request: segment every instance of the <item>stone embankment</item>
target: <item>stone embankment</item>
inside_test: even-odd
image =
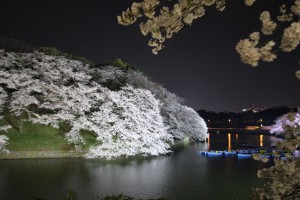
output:
[[[87,152],[76,152],[58,151],[12,151],[8,153],[0,153],[0,159],[24,159],[43,158],[76,158],[84,157],[86,153]]]

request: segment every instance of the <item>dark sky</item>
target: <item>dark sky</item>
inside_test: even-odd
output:
[[[267,9],[275,4],[279,5],[287,0],[272,1],[261,0],[253,7],[243,7],[243,0],[232,2],[224,12],[211,12],[206,16],[178,34],[159,55],[153,55],[147,44],[148,38],[142,36],[137,25],[125,27],[117,24],[116,17],[131,4],[132,0],[97,0],[83,1],[71,0],[67,1],[29,0],[24,1],[0,0],[0,36],[5,37],[19,39],[35,46],[54,46],[61,50],[85,57],[96,63],[120,58],[129,63],[140,68],[156,81],[160,83],[171,91],[184,98],[187,104],[196,110],[203,109],[215,111],[238,111],[253,104],[268,107],[284,105],[291,106],[299,106],[300,94],[300,80],[296,79],[294,74],[300,67],[298,63],[300,60],[299,51],[291,54],[280,54],[277,62],[262,64],[256,68],[242,64],[238,55],[235,51],[236,43],[241,39],[247,37],[250,33],[259,29],[258,17],[260,12]]]

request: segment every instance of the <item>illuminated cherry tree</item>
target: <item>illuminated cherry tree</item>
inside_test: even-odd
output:
[[[147,155],[156,155],[168,153],[174,139],[181,139],[187,136],[193,141],[203,140],[206,136],[206,124],[193,110],[182,105],[177,96],[158,86],[147,79],[143,79],[141,74],[135,79],[136,83],[131,79],[133,72],[119,71],[111,66],[104,69],[98,68],[92,68],[79,61],[67,59],[60,56],[51,56],[40,53],[11,53],[0,51],[0,88],[1,106],[5,104],[6,115],[17,116],[20,122],[18,126],[12,126],[22,131],[22,122],[26,120],[36,123],[44,124],[63,130],[68,143],[75,145],[76,149],[80,150],[85,141],[81,133],[85,131],[91,132],[97,139],[97,144],[90,148],[87,157],[92,158],[104,157],[109,159],[124,155],[129,156],[138,154]],[[118,82],[117,90],[112,90],[102,85],[110,79]],[[165,116],[173,116],[172,120],[168,120]],[[1,141],[6,141],[6,135]]]
[[[141,72],[133,70],[124,71],[115,67],[109,66],[101,69],[101,73],[105,78],[102,80],[109,81],[113,81],[117,84],[122,84],[122,81],[134,86],[138,88],[142,88],[150,91],[154,94],[156,99],[161,101],[160,108],[164,123],[168,127],[168,131],[172,134],[174,138],[180,140],[187,137],[192,141],[204,141],[207,137],[207,128],[206,124],[202,118],[192,109],[184,105],[184,100],[175,94],[170,92],[166,89],[160,85],[150,80]]]
[[[277,119],[276,120],[274,125],[272,125],[270,132],[273,134],[280,134],[284,133],[286,128],[293,128],[300,129],[300,113],[295,113],[295,114],[291,116],[291,114],[286,114],[282,116]]]
[[[7,97],[7,93],[0,87],[0,121],[3,117],[3,113],[2,115],[3,107],[4,105]],[[4,135],[0,135],[0,153],[2,152],[7,153],[8,151],[5,147],[8,143],[8,137]],[[0,132],[5,132],[12,127],[9,125],[3,125],[1,126],[0,127]]]
[[[100,129],[95,131],[97,134],[97,140],[101,141],[103,145],[98,145],[91,148],[88,157],[108,157],[106,158],[116,157],[123,155],[129,156],[138,154],[147,155],[155,155],[164,154],[169,152],[169,143],[173,143],[173,138],[171,134],[167,132],[167,127],[163,124],[163,119],[160,114],[160,103],[149,90],[133,88],[132,86],[128,86],[119,91],[110,93],[108,98],[112,101],[107,101],[101,106],[99,111],[93,115],[91,120],[98,124]]]

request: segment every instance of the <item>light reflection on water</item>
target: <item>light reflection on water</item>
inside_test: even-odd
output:
[[[209,145],[208,150],[232,150],[241,148],[241,145],[248,145],[260,147],[266,146],[269,147],[273,146],[278,142],[282,140],[271,135],[255,134],[249,134],[245,133],[235,134],[235,137],[231,137],[232,134],[230,132],[228,133],[209,133],[209,137],[208,144]],[[212,145],[211,141],[213,141]]]
[[[232,150],[231,149],[231,133],[228,133],[228,151]]]
[[[260,143],[260,147],[263,147],[264,146],[263,141],[263,135],[260,135],[260,141],[259,139]]]
[[[257,170],[264,165],[251,159],[238,160],[236,157],[224,158],[210,158],[197,154],[200,150],[236,148],[240,144],[249,143],[252,145],[260,145],[261,141],[264,145],[272,145],[277,139],[273,137],[267,136],[240,134],[233,137],[231,133],[226,134],[210,134],[210,143],[202,143],[191,145],[174,150],[174,152],[168,155],[151,158],[134,158],[125,160],[107,161],[76,159],[46,159],[24,160],[0,160],[0,199],[23,200],[30,199],[34,196],[50,200],[62,199],[66,192],[70,188],[77,192],[80,200],[92,199],[98,196],[103,197],[106,195],[123,193],[138,198],[145,198],[143,199],[165,197],[168,199],[183,200],[187,199],[191,200],[206,199],[216,200],[249,199],[251,188],[263,183],[256,176]]]

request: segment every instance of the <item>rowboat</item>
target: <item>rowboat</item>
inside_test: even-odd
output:
[[[224,151],[224,155],[227,156],[235,155],[238,153],[236,151],[230,150],[228,151]]]
[[[238,153],[237,156],[239,158],[250,158],[253,156],[251,154],[241,153],[243,154]]]
[[[245,149],[240,149],[236,151],[238,152],[236,153],[241,154],[249,154],[249,150]]]
[[[223,154],[223,152],[221,151],[210,151],[205,153],[207,154],[205,155],[210,156],[222,156]]]

